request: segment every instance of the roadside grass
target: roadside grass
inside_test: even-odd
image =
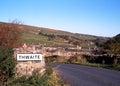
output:
[[[104,66],[103,64],[102,68],[111,69],[112,70],[116,70],[120,71],[120,65],[106,65]]]
[[[120,65],[118,60],[118,63],[115,63],[114,58],[110,59],[112,58],[109,58],[109,56],[105,56],[107,57],[103,56],[102,57],[100,56],[101,57],[96,57],[84,55],[73,55],[75,56],[71,56],[66,62],[67,63],[81,65],[89,66],[94,67],[104,68],[114,70],[120,71]]]
[[[119,64],[117,65],[107,64],[103,64],[91,63],[88,62],[86,63],[75,62],[71,64],[74,64],[81,65],[93,67],[103,68],[107,69],[120,71],[120,65]]]
[[[53,71],[52,67],[48,66],[46,69],[46,71],[44,75],[43,75],[36,73],[29,77],[23,76],[19,78],[15,79],[14,77],[14,79],[10,79],[7,84],[7,86],[65,86],[65,83],[59,78],[58,77],[55,71]]]

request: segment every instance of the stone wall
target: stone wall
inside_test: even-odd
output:
[[[32,74],[37,72],[38,73],[43,73],[43,72],[45,69],[45,63],[44,58],[43,56],[42,60],[34,61],[17,61],[17,62],[16,69],[16,76],[23,76],[24,75],[31,76]],[[41,54],[41,51],[38,49],[33,45],[34,46],[29,46],[25,49],[21,47],[19,48],[15,48],[14,51],[15,49],[14,56],[16,60],[18,59],[16,59],[16,55],[20,53],[20,54],[23,53],[23,54],[30,53],[30,54],[33,53],[37,54]]]
[[[65,47],[47,47],[40,45],[30,45],[28,46],[24,46],[19,48],[15,48],[14,56],[15,58],[17,53],[18,53],[22,54],[20,53],[35,53],[42,54],[43,56],[43,57],[42,61],[29,61],[19,62],[18,60],[16,67],[17,74],[15,74],[19,76],[22,75],[31,75],[35,72],[43,72],[41,71],[45,70],[45,64],[44,57],[47,56],[57,55],[61,57],[66,57],[63,59],[69,59],[69,57],[77,54],[85,54],[89,55],[91,54],[90,50],[86,50],[80,49],[82,48],[77,46]]]

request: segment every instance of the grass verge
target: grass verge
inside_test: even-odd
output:
[[[49,65],[46,69],[46,71],[44,75],[42,75],[37,73],[32,75],[33,76],[28,77],[24,76],[21,77],[16,79],[12,79],[8,81],[7,86],[65,86],[63,81],[62,80],[58,78],[56,74],[50,66]]]
[[[81,65],[94,67],[102,68],[106,68],[107,69],[120,71],[120,65],[118,64],[119,65],[114,65],[110,64],[112,65],[104,64],[100,64],[94,63],[90,63],[86,62],[88,63],[84,63],[83,63],[76,62],[71,64],[74,64]]]

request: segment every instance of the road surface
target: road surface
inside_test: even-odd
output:
[[[71,86],[120,86],[120,71],[109,70],[107,69],[92,67],[77,65],[71,64],[57,63],[59,64],[54,64],[54,66],[53,66],[55,70],[57,70],[59,77],[60,77],[64,80]]]

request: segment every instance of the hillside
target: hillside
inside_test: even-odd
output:
[[[107,53],[109,54],[120,55],[120,34],[117,35],[110,39],[104,44],[104,48],[107,49]]]
[[[92,48],[93,48],[97,45],[101,43],[105,42],[110,38],[101,37],[90,35],[75,33],[68,32],[59,30],[55,30],[50,28],[37,27],[28,25],[21,25],[16,24],[16,28],[20,29],[22,33],[21,36],[21,41],[22,43],[37,44],[43,44],[47,46],[65,46],[78,45],[82,47],[89,48],[87,47]],[[0,22],[0,25],[4,24],[2,23],[4,22]],[[7,25],[7,24],[11,24],[9,23],[3,23]]]

